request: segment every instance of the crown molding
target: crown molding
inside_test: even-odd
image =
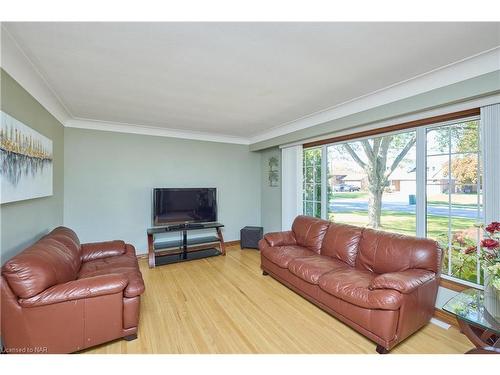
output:
[[[0,66],[12,77],[52,115],[62,124],[63,124],[72,117],[68,110],[32,61],[28,57],[16,41],[2,24],[0,28],[1,46],[1,57]]]
[[[403,99],[495,71],[500,70],[500,46],[412,78],[323,110],[275,127],[250,137],[241,137],[211,132],[200,132],[150,126],[139,124],[112,122],[74,117],[36,66],[29,58],[9,32],[2,24],[0,30],[2,46],[0,66],[10,75],[62,124],[68,127],[107,131],[168,137],[205,141],[251,145],[278,137],[295,131],[302,130],[330,121]]]
[[[310,127],[393,102],[472,78],[495,71],[500,70],[500,45],[494,48],[442,67],[376,91],[329,108],[281,125],[256,135],[250,138],[250,144],[261,142],[296,131],[306,129]]]
[[[156,136],[185,139],[224,143],[231,143],[236,144],[249,145],[249,140],[246,138],[228,135],[204,132],[189,131],[183,130],[149,126],[137,124],[133,124],[117,122],[109,122],[97,120],[77,118],[67,120],[64,124],[64,127],[104,131]]]

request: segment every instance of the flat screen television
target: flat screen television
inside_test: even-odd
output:
[[[160,226],[170,224],[195,223],[216,222],[217,216],[216,188],[153,188],[152,214],[153,218],[153,226]]]

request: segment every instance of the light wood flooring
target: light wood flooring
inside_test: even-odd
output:
[[[237,246],[230,246],[227,255],[183,263],[161,266],[154,269],[148,269],[146,258],[139,260],[147,290],[142,297],[138,339],[130,342],[119,340],[86,350],[84,353],[162,353],[167,354],[192,353],[375,353],[375,344],[318,308],[270,277],[261,275],[260,264],[260,253],[256,250],[242,250]],[[466,338],[454,327],[447,330],[430,324],[393,349],[390,353],[463,353],[473,347]]]

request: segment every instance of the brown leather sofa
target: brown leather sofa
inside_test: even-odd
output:
[[[261,266],[264,275],[268,274],[316,305],[378,344],[377,352],[384,353],[428,323],[433,314],[439,281],[442,258],[442,251],[435,241],[390,233],[343,224],[339,224],[305,216],[297,216],[290,231],[269,233],[258,243],[261,253]]]
[[[9,260],[3,265],[1,273],[1,335],[6,353],[70,353],[122,337],[130,340],[137,337],[140,305],[140,295],[145,291],[144,283],[139,269],[134,247],[121,241],[81,244],[76,234],[70,228],[58,227],[31,246]]]

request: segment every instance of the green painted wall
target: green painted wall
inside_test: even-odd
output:
[[[64,223],[75,230],[83,242],[122,239],[136,246],[138,253],[145,253],[147,249],[146,229],[151,225],[151,189],[155,187],[216,187],[218,191],[219,222],[225,224],[224,235],[227,241],[239,239],[239,230],[246,225],[261,225],[261,157],[259,153],[250,152],[248,146],[101,131],[65,128],[65,176]]]
[[[64,129],[61,123],[57,120],[9,75],[2,69],[0,75],[1,85],[1,110],[32,128],[53,141],[53,195],[51,196],[16,202],[7,203],[0,206],[1,228],[1,264],[55,227],[63,224],[64,181],[63,177],[64,163]]]
[[[268,149],[261,152],[261,171],[262,175],[261,198],[261,222],[264,229],[264,233],[279,231],[281,231],[281,203],[282,205],[281,196],[281,150],[277,147]],[[269,186],[268,174],[269,170],[269,159],[272,157],[276,157],[280,161],[279,170],[280,177],[279,186],[275,187]]]

